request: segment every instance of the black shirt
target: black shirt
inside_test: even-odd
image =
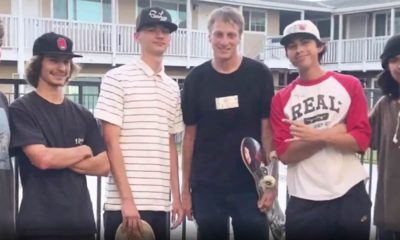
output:
[[[12,135],[10,146],[16,150],[19,164],[23,195],[19,213],[17,217],[17,231],[19,235],[57,235],[80,234],[90,234],[95,233],[95,225],[92,205],[87,187],[86,176],[75,172],[67,168],[63,169],[56,169],[42,170],[33,166],[22,150],[24,146],[35,144],[42,144],[48,147],[61,148],[69,148],[84,144],[90,146],[94,155],[104,152],[105,148],[97,123],[93,116],[88,110],[66,98],[61,104],[53,104],[40,97],[36,92],[32,92],[13,102],[10,106],[10,122]]]
[[[191,182],[191,188],[199,187],[212,188],[219,191],[241,192],[254,190],[254,181],[241,160],[240,145],[243,138],[248,136],[260,141],[261,137],[261,120],[269,117],[271,99],[274,93],[272,76],[270,70],[263,64],[251,59],[244,57],[240,66],[237,70],[229,74],[221,74],[214,69],[209,61],[193,69],[185,79],[182,100],[183,119],[186,125],[196,125],[196,136],[192,161]]]

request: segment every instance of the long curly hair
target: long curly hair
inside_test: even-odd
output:
[[[378,85],[382,91],[383,94],[389,97],[393,100],[398,99],[400,96],[400,86],[398,82],[394,79],[389,70],[386,69],[380,73],[377,80]]]
[[[27,66],[25,72],[27,82],[35,88],[37,88],[42,68],[42,63],[45,56],[43,55],[39,55],[37,56],[33,56],[31,60]],[[81,69],[79,65],[75,64],[71,58],[71,69],[70,74],[67,79],[65,85],[69,84],[68,83],[72,78],[72,77],[77,75]]]

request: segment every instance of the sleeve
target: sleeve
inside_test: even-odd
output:
[[[183,89],[181,106],[182,110],[183,120],[186,125],[194,125],[197,123],[198,119],[198,113],[196,103],[196,98],[197,94],[196,93],[194,84],[196,80],[196,78],[198,78],[197,74],[195,73],[196,69],[195,67],[188,75],[185,79]]]
[[[176,134],[182,132],[184,127],[183,126],[182,114],[181,105],[181,101],[180,97],[179,88],[180,87],[176,86],[176,91],[175,100],[176,98],[175,105],[175,110],[172,117],[173,117],[172,120],[169,125],[169,133],[172,134]]]
[[[369,114],[369,120],[371,127],[372,135],[371,133],[371,138],[370,147],[375,150],[379,147],[380,132],[381,126],[381,118],[380,120],[381,114],[381,102],[383,101],[384,97],[382,97],[375,105]]]
[[[291,136],[289,128],[289,124],[286,123],[281,120],[287,118],[284,114],[284,106],[282,102],[281,94],[277,93],[279,94],[275,95],[272,99],[271,108],[270,120],[273,134],[273,143],[278,156],[282,155],[286,150],[288,146],[288,143],[284,140],[291,138]]]
[[[124,98],[124,92],[123,87],[121,81],[117,79],[113,76],[111,74],[107,73],[102,80],[99,97],[96,106],[94,110],[94,115],[96,118],[110,123],[121,127],[123,120]]]
[[[87,132],[85,138],[84,144],[88,145],[92,150],[93,154],[96,155],[102,152],[106,151],[106,149],[105,144],[100,131],[101,123],[95,119],[91,113],[90,112],[86,112]]]
[[[353,136],[362,152],[365,151],[369,146],[371,134],[371,129],[370,124],[368,118],[368,106],[365,95],[363,89],[359,80],[355,78],[353,86],[350,91],[350,89],[347,90],[351,92],[351,101],[346,119],[346,124],[348,133]]]
[[[15,150],[13,149],[22,147],[34,144],[41,144],[46,145],[47,143],[45,137],[42,132],[40,128],[32,117],[27,110],[26,112],[21,108],[16,108],[11,105],[9,109],[11,137],[10,142],[10,149]]]
[[[273,79],[272,74],[268,67],[264,65],[263,72],[262,76],[266,76],[263,79],[263,84],[262,91],[263,89],[262,98],[262,108],[261,110],[262,114],[262,118],[268,118],[270,117],[272,96],[273,98],[274,94],[274,90]]]

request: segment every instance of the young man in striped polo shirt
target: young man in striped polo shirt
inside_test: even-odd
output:
[[[106,197],[104,219],[106,240],[114,238],[117,227],[122,223],[126,230],[134,235],[142,231],[141,219],[147,221],[153,229],[157,239],[169,239],[170,212],[171,208],[170,192],[172,189],[172,228],[176,227],[181,223],[183,212],[180,201],[178,167],[178,161],[175,140],[175,135],[183,130],[182,116],[180,108],[180,97],[178,84],[165,74],[162,62],[163,55],[170,43],[170,34],[177,29],[177,25],[171,22],[171,16],[166,10],[156,7],[151,7],[143,10],[137,18],[135,40],[139,43],[141,50],[140,59],[133,63],[119,67],[108,72],[102,80],[101,91],[95,111],[95,116],[103,122],[104,137],[110,162],[112,173],[109,177]]]

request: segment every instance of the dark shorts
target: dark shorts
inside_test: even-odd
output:
[[[325,201],[314,201],[302,199],[295,197],[290,197],[286,211],[286,234],[287,240],[302,239],[318,240],[320,239],[343,240],[369,240],[370,226],[371,201],[366,191],[364,182],[360,182],[353,187],[344,195],[336,199]]]
[[[170,240],[170,226],[169,213],[165,212],[157,211],[139,211],[140,217],[144,220],[149,223],[152,228],[156,238],[156,240]],[[103,215],[104,219],[104,240],[114,240],[116,231],[119,226],[122,222],[122,216],[121,211],[105,211]]]
[[[258,197],[256,192],[226,194],[214,191],[200,190],[193,189],[192,193],[193,213],[195,219],[198,227],[198,240],[229,240],[229,218],[232,218],[232,225],[235,240],[245,240],[249,239],[256,240],[268,240],[268,226],[265,213],[260,212],[257,206]]]

